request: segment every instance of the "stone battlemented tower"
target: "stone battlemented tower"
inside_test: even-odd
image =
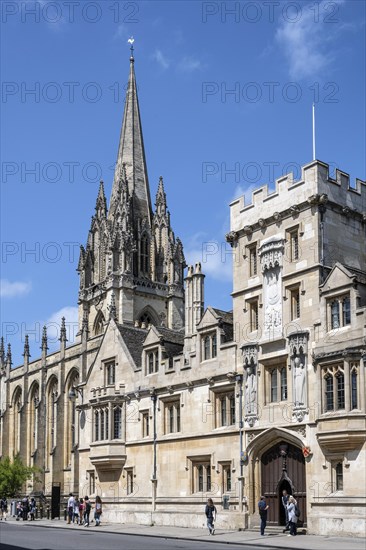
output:
[[[152,324],[178,330],[184,327],[183,272],[185,265],[182,243],[175,235],[171,227],[162,177],[160,177],[155,204],[155,213],[152,209],[136,83],[133,52],[131,52],[129,79],[111,198],[108,211],[103,182],[101,182],[96,202],[95,213],[92,219],[86,247],[81,247],[78,269],[80,276],[79,305],[79,327],[87,320],[90,334],[100,334],[106,321],[112,316],[120,323],[146,326]]]

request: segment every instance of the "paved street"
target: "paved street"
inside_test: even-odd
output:
[[[240,531],[217,530],[214,537],[208,537],[206,529],[196,529],[137,525],[133,524],[112,524],[104,523],[97,529],[94,525],[88,529],[75,525],[67,526],[65,522],[56,520],[44,520],[33,522],[16,522],[12,517],[6,522],[0,522],[0,536],[1,550],[29,550],[29,548],[40,550],[55,550],[69,548],[76,548],[80,550],[112,550],[116,549],[137,550],[145,550],[148,545],[149,550],[162,549],[176,549],[219,550],[241,547],[250,550],[263,548],[305,550],[365,550],[365,539],[360,538],[301,535],[294,537],[288,537],[282,534],[270,534],[262,538],[258,533],[250,531],[238,532]]]
[[[1,550],[29,550],[30,548],[40,550],[64,550],[68,548],[80,550],[121,550],[121,548],[128,550],[146,550],[148,545],[149,550],[172,549],[188,550],[194,548],[201,550],[218,550],[228,549],[227,543],[213,545],[206,541],[199,541],[195,543],[190,540],[176,540],[152,537],[108,533],[94,529],[73,528],[65,529],[35,527],[30,524],[23,524],[7,523],[0,523],[0,536]],[[257,546],[247,546],[248,550],[258,548]]]

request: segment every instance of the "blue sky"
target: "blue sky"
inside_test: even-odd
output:
[[[350,173],[351,177],[365,179],[365,3],[360,1],[306,2],[201,2],[197,1],[97,2],[2,1],[1,63],[2,67],[1,193],[2,287],[1,326],[7,342],[12,342],[14,366],[21,363],[25,331],[30,333],[32,359],[39,356],[40,326],[57,323],[64,313],[73,333],[78,291],[77,263],[79,243],[85,243],[101,177],[105,182],[106,193],[110,195],[129,66],[128,37],[135,36],[135,64],[151,191],[154,199],[159,176],[163,174],[174,233],[182,239],[188,262],[201,261],[206,275],[206,304],[231,309],[231,263],[223,235],[229,230],[229,201],[292,170],[298,175],[299,167],[312,159],[311,104],[316,102],[317,158]]]

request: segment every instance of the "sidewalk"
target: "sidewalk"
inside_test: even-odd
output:
[[[132,524],[121,524],[103,523],[97,528],[92,523],[88,530],[109,533],[162,538],[169,539],[182,539],[195,542],[202,541],[213,543],[224,543],[238,546],[253,545],[274,548],[279,548],[315,550],[346,550],[365,550],[365,538],[319,536],[311,535],[299,535],[295,537],[289,537],[285,534],[270,534],[263,537],[253,531],[242,531],[216,530],[214,536],[208,536],[207,530],[203,529],[182,528],[178,527],[148,526]],[[65,529],[81,531],[87,528],[73,524],[68,525],[62,520],[48,520],[44,519],[31,522],[18,521],[17,525],[23,525],[32,528],[40,527]],[[15,523],[15,518],[9,518],[9,523]]]

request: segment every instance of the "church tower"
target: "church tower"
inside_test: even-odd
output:
[[[131,48],[130,71],[110,204],[108,210],[103,181],[100,185],[85,249],[81,245],[78,269],[80,277],[79,302],[79,328],[88,324],[90,336],[102,333],[105,322],[112,316],[117,322],[145,326],[151,324],[177,330],[184,328],[184,309],[183,274],[185,263],[182,242],[175,236],[170,224],[170,219],[162,177],[160,177],[155,203],[155,212],[152,208],[135,75],[133,48]]]

